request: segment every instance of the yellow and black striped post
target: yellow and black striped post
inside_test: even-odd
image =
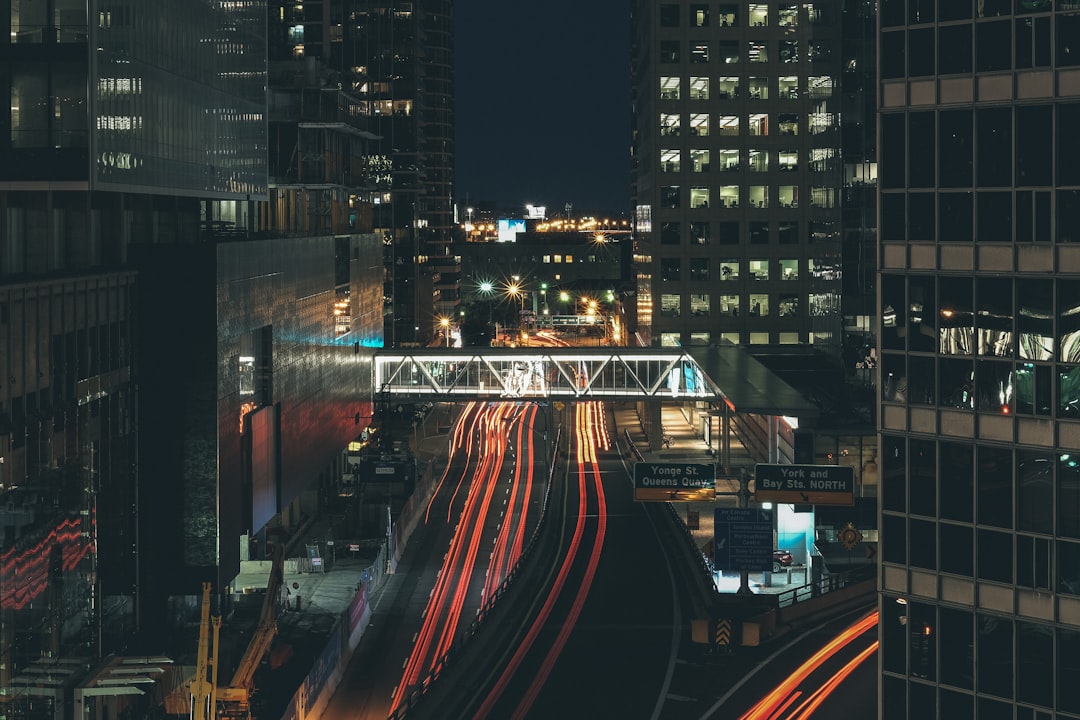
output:
[[[716,621],[715,636],[715,644],[726,650],[731,642],[732,630],[731,621],[726,619],[721,619]]]

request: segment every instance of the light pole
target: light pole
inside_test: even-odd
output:
[[[507,286],[506,291],[508,296],[515,297],[519,300],[520,304],[519,319],[519,331],[524,344],[527,344],[527,334],[525,330],[525,293],[523,287],[519,284],[517,276],[514,277],[514,282]]]
[[[445,339],[446,348],[450,348],[450,321],[449,317],[444,316],[439,318],[439,325],[441,326]]]

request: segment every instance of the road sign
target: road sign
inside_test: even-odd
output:
[[[714,564],[717,569],[723,571],[772,571],[773,533],[773,511],[757,508],[714,508],[714,540],[713,544]]]
[[[755,469],[755,499],[759,502],[793,503],[797,504],[850,506],[854,504],[854,472],[851,466],[823,465],[763,464],[758,463]]]
[[[839,531],[838,538],[848,551],[853,550],[856,545],[863,540],[863,536],[853,524],[849,522],[846,526]]]
[[[701,501],[711,501],[715,499],[715,469],[711,463],[671,463],[637,462],[634,467],[634,500],[639,501],[671,501],[678,502]]]

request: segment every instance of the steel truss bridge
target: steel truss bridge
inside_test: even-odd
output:
[[[818,408],[738,346],[718,347],[659,348],[587,347],[385,349],[376,351],[373,360],[373,389],[376,395],[395,399],[444,401],[542,399],[565,400],[603,400],[702,401],[736,412],[760,413],[770,415],[815,416]]]

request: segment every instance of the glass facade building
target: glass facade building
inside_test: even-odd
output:
[[[924,717],[1058,719],[1080,717],[1080,510],[1080,352],[1080,246],[1076,246],[1080,192],[1077,131],[1080,115],[1080,4],[1063,0],[886,0],[879,5],[879,192],[880,520],[880,717],[888,720]]]

